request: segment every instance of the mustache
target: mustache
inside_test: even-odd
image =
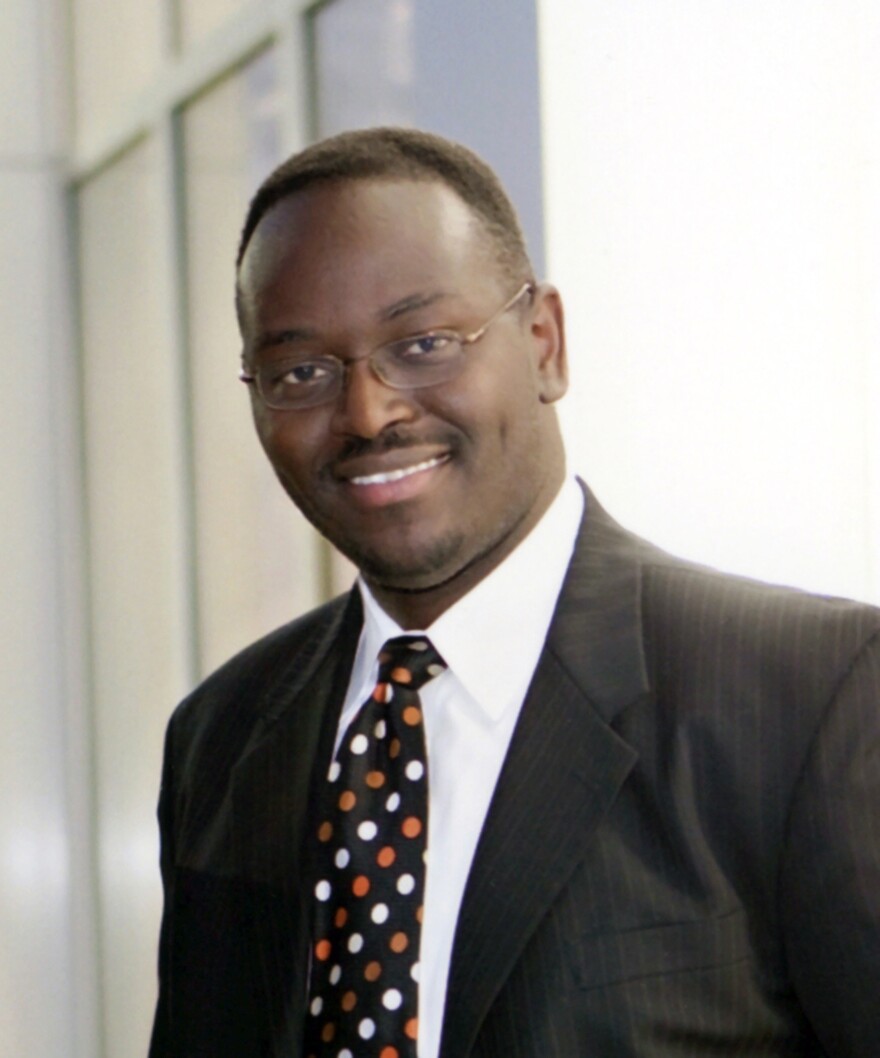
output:
[[[319,472],[319,478],[328,483],[337,479],[348,461],[357,457],[381,455],[393,451],[425,446],[445,451],[452,456],[457,452],[462,441],[451,432],[439,433],[417,434],[391,426],[386,431],[374,438],[351,437],[342,442],[338,451],[324,464]]]
[[[329,465],[330,469],[352,458],[370,455],[380,455],[391,451],[423,446],[435,446],[445,448],[452,452],[456,446],[455,439],[447,435],[414,435],[393,427],[374,438],[349,437],[342,445],[340,449]]]

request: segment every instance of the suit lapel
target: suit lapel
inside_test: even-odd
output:
[[[235,769],[232,806],[235,856],[244,881],[255,941],[253,950],[259,953],[266,1016],[275,1054],[293,1058],[299,1055],[307,970],[310,875],[306,829],[318,782],[331,756],[338,712],[345,693],[360,630],[361,610],[357,591],[291,660],[291,664],[272,690],[262,729]]]
[[[588,492],[585,517],[544,650],[525,701],[475,855],[460,912],[452,956],[440,1058],[460,1058],[470,1052],[482,1021],[534,930],[588,849],[589,841],[609,809],[635,761],[636,753],[609,726],[617,712],[648,692],[641,638],[639,569],[635,553],[639,543],[614,524]]]

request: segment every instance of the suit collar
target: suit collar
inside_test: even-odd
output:
[[[641,543],[616,525],[585,488],[587,502],[579,537],[543,653],[525,701],[476,852],[459,915],[450,972],[440,1058],[458,1058],[469,1053],[493,1001],[544,915],[588,850],[589,844],[636,760],[637,754],[612,728],[613,719],[627,706],[649,692],[641,630]]]

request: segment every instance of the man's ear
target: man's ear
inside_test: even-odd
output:
[[[531,335],[535,352],[535,360],[539,381],[539,395],[542,403],[551,404],[558,400],[566,393],[568,386],[568,368],[565,342],[564,311],[560,294],[555,287],[543,282],[535,287],[531,315]]]

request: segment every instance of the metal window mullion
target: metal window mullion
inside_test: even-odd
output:
[[[196,523],[194,442],[189,343],[185,206],[184,197],[184,164],[178,114],[170,109],[158,123],[156,134],[160,152],[161,177],[164,189],[166,244],[165,266],[169,280],[167,287],[170,301],[166,313],[168,329],[167,344],[176,372],[174,392],[177,398],[170,414],[176,455],[175,471],[176,549],[178,562],[180,591],[178,601],[182,614],[186,640],[182,647],[186,666],[185,677],[188,686],[194,685],[200,676]]]
[[[184,0],[159,0],[161,24],[161,49],[164,63],[173,61],[182,46],[181,33],[181,24],[180,7]]]
[[[167,17],[165,32],[166,60],[157,71],[151,83],[122,107],[115,120],[84,144],[78,144],[71,161],[71,178],[77,182],[83,181],[138,139],[157,127],[166,117],[265,44],[272,36],[275,28],[273,8],[263,5],[254,5],[197,44],[179,53],[170,50],[176,37],[176,30]]]
[[[89,546],[88,471],[85,456],[85,384],[82,348],[81,231],[79,223],[78,192],[71,188],[61,191],[63,218],[59,224],[62,247],[60,263],[68,282],[59,282],[65,308],[58,328],[67,335],[57,343],[61,353],[53,367],[54,412],[57,418],[57,483],[59,559],[58,612],[63,628],[63,654],[60,663],[64,686],[68,814],[70,841],[70,892],[74,923],[71,971],[76,984],[76,1011],[70,1047],[72,1058],[106,1058],[106,1010],[103,981],[103,924],[101,918],[97,831],[97,790],[93,598],[92,564]],[[59,189],[64,187],[64,175],[59,172]]]
[[[56,530],[55,577],[58,656],[54,660],[64,736],[66,815],[65,838],[68,850],[69,968],[73,1005],[68,1052],[72,1058],[106,1058],[102,927],[100,907],[97,831],[97,778],[95,745],[92,592],[86,476],[79,237],[77,197],[68,180],[68,160],[73,139],[75,91],[72,6],[64,0],[52,0],[37,6],[43,60],[54,74],[44,81],[45,105],[49,112],[51,150],[56,159],[53,176],[56,190],[51,284],[57,300],[53,310],[54,348],[49,385],[54,434],[53,522]]]
[[[279,77],[279,90],[283,98],[282,123],[282,140],[285,153],[291,153],[305,146],[312,137],[313,127],[312,85],[311,71],[312,67],[311,44],[308,26],[309,3],[296,2],[288,5],[283,17],[279,19],[276,35]]]
[[[297,65],[305,60],[307,50],[304,38],[304,15],[313,5],[313,0],[279,0],[249,5],[197,44],[180,49],[177,0],[163,0],[163,35],[165,59],[148,87],[126,103],[114,121],[84,144],[77,144],[70,162],[69,178],[76,183],[84,181],[137,140],[150,132],[168,114],[178,109],[214,82],[274,40],[284,41],[285,61],[288,68],[292,67],[291,80],[283,86],[294,102],[290,113],[303,105],[301,97],[305,84],[304,69]]]

